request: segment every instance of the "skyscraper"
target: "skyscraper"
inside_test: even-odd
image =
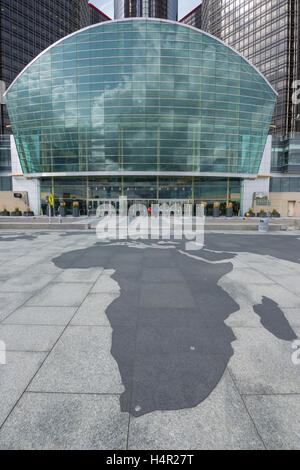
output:
[[[131,17],[148,17],[168,19],[176,21],[178,20],[178,0],[114,0],[114,15],[115,19],[119,19]]]
[[[181,22],[197,28],[202,30],[202,4],[200,4],[190,12],[183,17],[180,21]]]
[[[273,207],[277,207],[282,214],[290,216],[300,216],[296,209],[296,204],[300,197],[300,105],[295,102],[293,95],[300,79],[300,2],[296,0],[204,0],[202,4],[202,29],[216,36],[238,51],[258,68],[278,92],[278,97],[273,118],[274,133],[272,145],[271,178],[270,183],[269,204]]]
[[[87,0],[0,0],[0,72],[0,88],[3,92],[27,64],[42,51],[59,39],[77,30],[94,23],[108,20],[109,18],[102,14],[90,5]],[[8,115],[5,105],[1,103],[0,124],[0,134],[10,133]]]
[[[291,101],[294,91],[292,83],[300,77],[299,52],[300,35],[299,30],[299,2],[295,0],[249,0],[238,1],[234,0],[204,0],[202,6],[202,29],[216,36],[235,49],[248,59],[263,73],[279,94],[272,124],[276,125],[276,134],[283,135],[291,132],[300,130],[300,121],[296,118],[300,112],[300,108]]]
[[[104,13],[96,7],[91,3],[89,3],[89,25],[100,23],[102,22],[111,20],[111,18],[109,17]]]

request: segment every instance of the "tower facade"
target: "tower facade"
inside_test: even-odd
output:
[[[66,1],[56,0],[25,0],[0,0],[0,90],[1,96],[15,78],[28,63],[41,52],[61,38],[91,24],[101,22],[109,19],[90,5],[87,0],[70,0]],[[12,133],[9,127],[9,119],[6,107],[0,98],[1,107],[0,120],[0,134]]]
[[[167,19],[175,21],[179,20],[178,19],[178,0],[115,0],[114,3],[115,19],[120,19],[134,17],[147,17]]]
[[[197,28],[202,30],[202,4],[200,4],[190,12],[183,17],[180,21],[181,22]]]
[[[202,29],[216,36],[235,49],[256,66],[264,75],[278,92],[278,98],[272,123],[276,126],[276,134],[283,135],[300,130],[300,122],[297,118],[300,112],[300,107],[294,104],[292,98],[294,92],[293,83],[300,78],[299,54],[299,21],[300,9],[298,0],[262,0],[258,1],[246,0],[242,2],[234,0],[204,0],[202,4]]]

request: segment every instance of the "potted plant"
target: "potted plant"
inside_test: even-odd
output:
[[[280,213],[276,210],[278,209],[274,208],[273,209],[271,213],[271,217],[276,218],[280,218]]]
[[[207,215],[207,202],[203,201],[201,201],[201,206],[203,206],[204,214],[205,215]]]
[[[248,210],[248,212],[244,215],[250,217],[255,217],[255,215],[254,211],[252,207],[251,206]]]
[[[79,202],[75,201],[73,203],[73,217],[79,217]]]
[[[213,217],[219,217],[220,213],[220,203],[218,202],[214,202],[213,207]]]
[[[62,201],[61,203],[60,201],[59,210],[59,215],[61,215],[63,217],[67,216],[66,215],[66,202]],[[74,209],[74,206],[73,207]]]
[[[11,211],[11,216],[22,216],[22,212],[20,211],[19,207],[15,207],[14,211],[12,213]]]
[[[5,206],[3,206],[3,208],[1,212],[0,211],[0,216],[10,216],[10,212],[8,211],[7,210]]]
[[[23,215],[28,217],[33,216],[34,216],[34,213],[31,211],[29,206],[27,206],[26,209],[26,211],[24,211]]]
[[[261,218],[263,218],[267,217],[267,215],[265,211],[266,210],[262,208],[262,210],[261,208],[257,216]]]
[[[233,204],[230,202],[229,201],[226,205],[226,217],[232,217],[233,215]]]

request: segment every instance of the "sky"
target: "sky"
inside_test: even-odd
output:
[[[184,16],[201,3],[201,0],[179,0],[179,19],[180,19]],[[113,18],[114,13],[113,12],[113,5],[114,1],[112,0],[90,0],[90,3],[92,3],[106,14],[112,18]]]

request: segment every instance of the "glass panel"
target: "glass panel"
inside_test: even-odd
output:
[[[258,72],[235,52],[201,31],[190,30],[184,25],[147,20],[143,21],[131,20],[124,22],[100,24],[70,37],[49,49],[19,76],[7,95],[7,103],[13,127],[17,135],[17,144],[24,172],[143,171],[243,173],[255,174],[258,170],[276,99],[275,93]],[[131,196],[143,197],[138,187],[128,185]],[[186,184],[183,197],[190,197],[192,191]],[[146,192],[154,196],[150,186]]]

